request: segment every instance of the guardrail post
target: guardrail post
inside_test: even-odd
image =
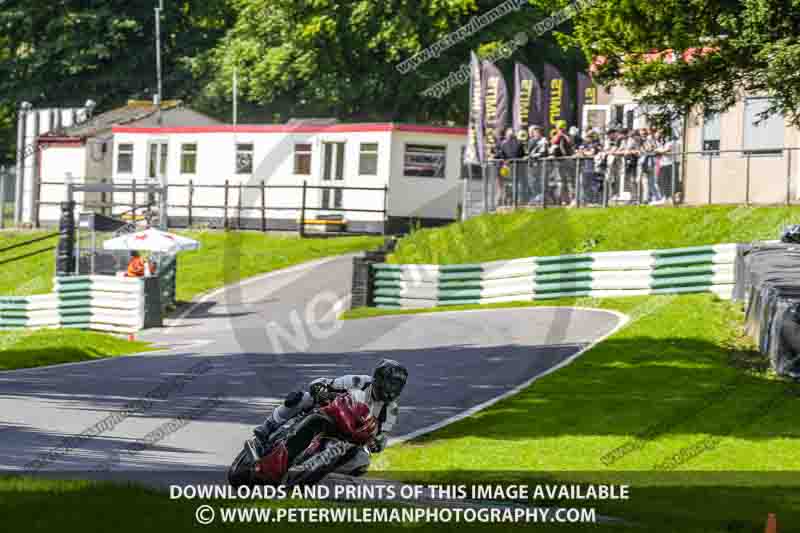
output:
[[[751,179],[750,175],[751,153],[747,151],[746,164],[746,194],[745,203],[748,207],[750,204],[750,179]]]
[[[575,197],[576,207],[580,207],[581,205],[582,188],[581,171],[581,166],[582,160],[580,157],[576,157],[575,161],[576,165],[575,180]]]
[[[708,156],[708,205],[712,205],[712,164],[713,158],[710,153]]]
[[[6,202],[5,198],[6,194],[6,188],[7,174],[4,169],[0,168],[0,229],[5,229],[5,210]]]
[[[518,205],[518,174],[517,169],[518,165],[516,160],[511,161],[512,169],[512,198],[511,204],[512,208],[516,209]]]
[[[238,186],[238,190],[237,213],[237,230],[241,230],[241,222],[242,200],[242,196],[244,190],[241,181]]]
[[[227,230],[229,226],[228,214],[229,192],[229,181],[227,178],[224,183],[224,219],[223,223],[224,225],[224,229]]]
[[[305,211],[306,207],[307,187],[307,180],[303,180],[302,192],[301,211],[299,223],[299,234],[301,238],[305,236]]]
[[[544,158],[540,160],[541,164],[540,165],[541,169],[540,178],[541,192],[542,196],[541,201],[541,207],[546,209],[547,186],[548,188],[547,177],[547,160],[548,159]]]
[[[792,153],[792,149],[787,149],[787,178],[786,197],[786,201],[787,205],[791,205],[791,173]]]
[[[136,224],[137,206],[137,186],[136,179],[133,179],[132,182],[132,221],[134,225]]]
[[[265,182],[262,178],[261,183],[261,231],[266,233],[266,187]]]
[[[190,228],[193,226],[193,191],[194,193],[193,181],[194,180],[190,179],[188,185],[188,203],[187,201],[188,214],[187,227]]]
[[[388,196],[389,188],[387,183],[384,187],[384,197],[383,218],[384,220],[382,233],[385,237],[388,231]]]

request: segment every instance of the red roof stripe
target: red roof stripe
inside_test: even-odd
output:
[[[466,128],[404,124],[382,123],[363,123],[361,124],[308,125],[291,126],[287,125],[224,125],[193,127],[148,127],[114,126],[113,133],[148,133],[157,134],[180,133],[190,134],[209,133],[341,133],[398,131],[420,133],[444,134],[453,135],[466,135]]]

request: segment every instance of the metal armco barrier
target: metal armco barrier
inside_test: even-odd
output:
[[[375,305],[379,307],[410,308],[550,299],[565,297],[612,297],[637,295],[712,292],[727,300],[731,298],[735,281],[736,243],[674,249],[599,253],[504,260],[478,264],[444,265],[413,265],[373,264]]]

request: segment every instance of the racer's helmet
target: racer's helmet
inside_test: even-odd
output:
[[[407,369],[395,360],[387,359],[382,359],[375,368],[373,376],[372,389],[372,395],[375,400],[386,402],[392,401],[398,398],[402,391],[406,383],[408,375]]]

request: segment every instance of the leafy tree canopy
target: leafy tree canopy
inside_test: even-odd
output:
[[[640,102],[658,107],[657,118],[664,122],[693,109],[700,109],[707,115],[723,111],[731,107],[742,93],[761,94],[771,96],[770,113],[782,113],[795,125],[800,125],[800,8],[800,1],[752,0],[664,0],[657,2],[646,0],[601,0],[577,18],[573,35],[560,35],[562,43],[579,46],[588,60],[602,57],[597,76],[601,82],[622,84],[640,97]],[[674,51],[678,59],[671,63],[667,54],[658,59],[648,53]]]

